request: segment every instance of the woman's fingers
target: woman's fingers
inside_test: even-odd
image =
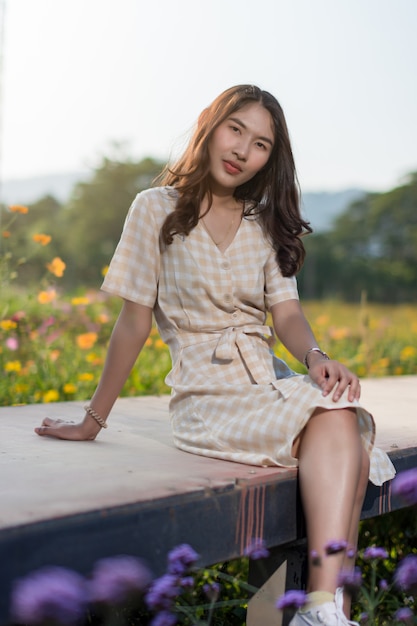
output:
[[[324,395],[326,396],[333,391],[332,399],[336,402],[340,399],[344,392],[349,387],[348,399],[351,401],[359,400],[360,396],[360,383],[358,378],[347,368],[343,365],[335,361],[322,361],[311,367],[310,374],[315,382],[321,386]]]

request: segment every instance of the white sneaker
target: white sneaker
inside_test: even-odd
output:
[[[307,611],[297,611],[297,612],[289,624],[289,626],[359,626],[358,622],[349,621],[343,613],[343,592],[342,588],[337,588],[334,602],[328,602],[318,605]]]

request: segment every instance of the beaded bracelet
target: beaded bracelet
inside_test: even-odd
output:
[[[102,417],[89,406],[85,404],[84,408],[87,413],[88,414],[103,428],[107,428],[108,426],[107,424]]]
[[[312,352],[317,352],[321,354],[326,360],[330,360],[330,357],[323,351],[319,348],[317,347],[313,347],[308,350],[307,351],[304,357],[303,361],[306,368],[309,369],[308,359],[308,355]]]

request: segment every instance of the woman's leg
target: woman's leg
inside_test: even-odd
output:
[[[362,446],[362,457],[360,478],[356,494],[356,498],[353,510],[348,537],[349,546],[356,550],[358,539],[358,533],[360,517],[368,483],[369,477],[369,467],[370,463],[369,456],[365,449]],[[353,570],[355,563],[355,558],[346,553],[343,561],[342,568],[346,571]],[[347,616],[350,614],[351,602],[351,595],[344,593],[344,610]]]
[[[324,547],[331,541],[347,540],[356,542],[358,521],[363,498],[364,468],[363,451],[355,409],[337,409],[333,410],[317,409],[307,424],[300,437],[298,450],[300,487],[307,527],[307,534],[309,550],[309,572],[308,591],[326,591],[334,593],[337,586],[338,575],[344,563],[345,553],[341,552],[330,556],[326,555]]]

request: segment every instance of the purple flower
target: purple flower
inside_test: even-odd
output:
[[[340,570],[338,578],[338,586],[343,587],[346,591],[352,595],[357,592],[360,588],[362,584],[362,573],[359,568],[355,568],[352,570]]]
[[[368,613],[364,612],[362,612],[359,617],[360,623],[364,623],[364,624],[368,622],[369,618],[369,617]]]
[[[150,623],[150,626],[174,626],[177,622],[177,617],[172,613],[168,611],[162,611],[155,616]]]
[[[388,590],[389,586],[387,581],[385,579],[381,579],[379,586],[380,590],[384,591]]]
[[[338,553],[344,551],[348,546],[348,542],[345,540],[333,540],[328,542],[325,546],[325,550],[327,555],[330,555]]]
[[[413,467],[413,469],[401,472],[394,479],[392,483],[392,493],[401,497],[407,503],[411,505],[413,504],[417,504],[417,469]]]
[[[89,587],[91,601],[96,602],[101,602],[109,604],[122,604],[134,592],[144,592],[152,580],[152,576],[148,568],[143,564],[141,560],[131,556],[125,556],[124,555],[102,559],[97,562],[94,567]]]
[[[59,567],[46,567],[36,571],[21,579],[15,581],[12,592],[11,603],[11,614],[14,621],[32,626],[50,620],[66,626],[71,626],[84,619],[88,601],[88,597],[85,579],[74,571]]]
[[[276,608],[282,610],[287,608],[298,609],[305,605],[307,601],[307,595],[304,591],[294,590],[289,590],[279,598],[276,604]]]
[[[182,575],[198,560],[199,556],[193,549],[192,547],[187,544],[181,544],[170,551],[168,555],[168,566],[167,570],[169,574],[173,574]]]
[[[386,549],[381,547],[372,546],[367,548],[366,548],[363,554],[363,558],[366,560],[377,559],[387,559],[388,557],[388,553]]]
[[[178,577],[172,574],[165,574],[165,575],[155,580],[152,584],[146,595],[145,600],[149,609],[170,609],[173,603],[174,598],[181,593],[181,589],[179,585]]]
[[[195,581],[193,577],[191,576],[185,576],[187,577],[182,577],[179,582],[180,586],[185,589],[186,588],[192,588],[194,587]]]
[[[210,602],[211,602],[215,603],[219,596],[221,587],[220,588],[220,584],[216,582],[211,582],[213,583],[207,583],[203,585],[203,590]]]
[[[263,558],[267,558],[269,556],[269,552],[265,544],[264,540],[259,538],[255,538],[244,550],[244,555],[248,557],[253,560],[258,560]]]
[[[319,554],[316,550],[311,550],[310,554],[312,565],[317,566],[321,566],[321,558]]]
[[[397,621],[401,621],[405,623],[409,623],[412,624],[413,622],[413,612],[410,608],[406,607],[402,607],[397,610],[394,616],[394,617]]]
[[[416,588],[417,590],[417,556],[412,555],[408,555],[400,562],[395,572],[394,577],[395,584],[402,590],[408,590]]]

